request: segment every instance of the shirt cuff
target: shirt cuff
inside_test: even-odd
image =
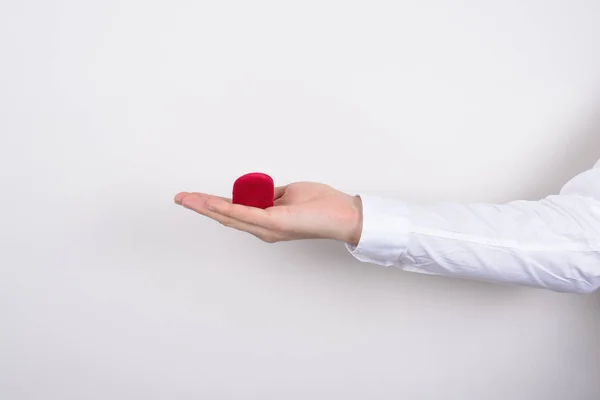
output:
[[[358,194],[362,202],[363,217],[361,237],[357,246],[345,245],[348,251],[359,261],[372,263],[387,266],[397,264],[406,251],[408,244],[410,222],[409,218],[410,208],[403,203],[388,199]]]

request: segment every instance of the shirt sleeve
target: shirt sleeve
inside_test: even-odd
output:
[[[600,160],[593,168],[575,177],[563,187],[558,195],[549,196],[539,201],[516,201],[503,204],[470,204],[444,203],[428,206],[421,206],[375,196],[359,194],[363,204],[363,228],[361,238],[356,247],[345,245],[351,254],[360,261],[399,268],[405,271],[543,288],[559,292],[590,293],[600,287]]]

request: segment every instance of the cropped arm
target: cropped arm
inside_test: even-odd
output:
[[[516,201],[504,204],[474,204],[442,203],[430,206],[423,206],[367,195],[360,195],[363,206],[363,227],[360,241],[356,247],[346,245],[351,254],[360,261],[399,268],[406,271],[536,287],[560,292],[591,293],[600,286],[600,160],[595,167],[575,177],[563,187],[559,194],[547,197],[539,201]]]

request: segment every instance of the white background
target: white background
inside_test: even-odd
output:
[[[235,178],[249,171],[269,172],[279,185],[302,179],[324,182],[351,193],[366,192],[417,202],[534,200],[556,191],[572,176],[591,166],[600,155],[600,4],[597,0],[427,1],[147,1],[3,0],[0,4],[0,396],[3,400],[210,399],[512,399],[597,399],[600,394],[600,304],[599,295],[577,296],[413,274],[354,261],[341,244],[323,241],[265,244],[172,204],[173,194],[186,190],[228,195]]]

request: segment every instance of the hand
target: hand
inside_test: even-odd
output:
[[[174,197],[176,203],[229,227],[249,233],[268,243],[304,239],[331,239],[341,241],[356,246],[360,239],[362,228],[362,205],[359,197],[349,195],[324,184],[305,182],[299,182],[275,188],[274,206],[266,209],[262,209],[233,204],[230,199],[199,193],[181,192]]]

